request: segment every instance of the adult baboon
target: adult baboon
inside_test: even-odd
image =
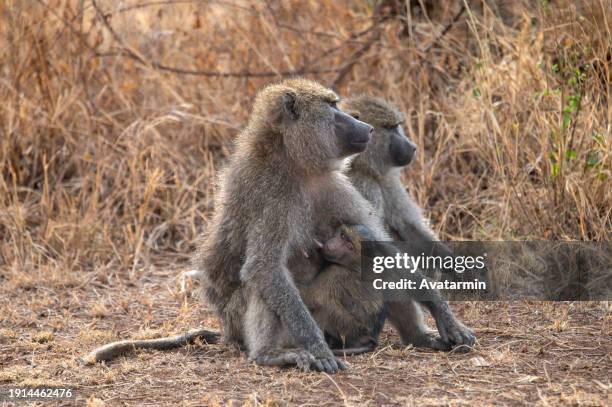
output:
[[[368,96],[363,96],[344,100],[341,105],[346,112],[374,126],[374,134],[366,151],[353,159],[348,174],[351,181],[361,194],[375,209],[394,240],[404,241],[416,252],[434,249],[433,255],[447,256],[452,253],[442,244],[429,244],[439,239],[431,229],[420,208],[407,193],[400,179],[400,169],[412,162],[416,147],[405,135],[402,128],[404,117],[396,108],[382,99]],[[465,341],[450,341],[442,335],[441,340],[432,336],[424,322],[420,306],[415,301],[388,301],[388,316],[391,323],[397,328],[404,343],[441,350],[445,350],[457,345],[473,345],[474,337],[470,330],[465,327],[465,332],[469,332]]]
[[[300,294],[319,326],[323,330],[326,339],[335,354],[342,352],[349,354],[363,353],[373,350],[378,342],[378,337],[385,320],[385,307],[381,293],[366,287],[360,278],[361,270],[361,240],[373,240],[373,234],[363,225],[341,225],[335,235],[322,246],[323,257],[332,264],[322,270],[311,283],[300,289]]]
[[[333,372],[343,365],[335,359],[325,340],[323,334],[304,304],[295,285],[293,275],[301,275],[317,268],[315,239],[326,241],[340,223],[364,223],[372,229],[382,230],[377,217],[368,215],[369,206],[341,173],[345,157],[364,151],[370,138],[372,127],[353,118],[337,108],[338,98],[334,92],[313,82],[301,79],[294,79],[264,88],[256,98],[247,127],[237,137],[236,150],[222,175],[214,214],[200,248],[195,266],[201,271],[201,281],[206,298],[221,318],[225,340],[245,345],[250,359],[261,365],[295,364],[300,367]],[[338,199],[347,204],[336,205]]]

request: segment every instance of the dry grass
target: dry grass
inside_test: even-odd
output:
[[[438,232],[448,239],[559,239],[610,240],[612,227],[611,149],[612,11],[610,0],[501,2],[506,25],[487,1],[449,1],[434,10],[404,14],[401,1],[298,2],[198,1],[9,0],[0,4],[0,378],[0,384],[54,383],[79,385],[91,405],[162,403],[206,404],[237,399],[255,404],[266,401],[361,404],[469,404],[486,402],[591,405],[610,404],[610,308],[600,304],[464,304],[459,307],[481,337],[478,350],[471,355],[448,355],[401,349],[398,338],[390,332],[377,354],[351,358],[351,371],[331,377],[250,366],[237,351],[223,346],[201,347],[160,355],[149,353],[88,369],[77,365],[75,357],[94,346],[114,338],[178,332],[201,324],[218,329],[217,321],[195,304],[190,283],[178,277],[211,210],[215,174],[232,150],[231,140],[245,121],[257,88],[295,72],[336,87],[341,95],[369,93],[389,98],[408,115],[408,134],[420,147],[417,162],[405,174],[406,185],[429,213]],[[458,16],[461,5],[469,10]]]

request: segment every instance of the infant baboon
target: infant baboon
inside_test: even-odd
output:
[[[428,250],[429,254],[444,256],[451,254],[447,247],[440,243],[434,245],[430,243],[440,240],[430,228],[419,207],[407,193],[400,179],[400,169],[411,162],[417,148],[405,135],[402,128],[404,120],[403,115],[394,107],[382,99],[368,96],[362,96],[345,100],[341,105],[345,111],[362,120],[373,125],[375,130],[367,150],[353,160],[348,174],[352,183],[374,208],[395,240],[406,242],[417,253]],[[452,346],[473,345],[475,338],[472,332],[460,324],[464,333],[458,341],[447,338],[441,330],[442,338],[433,338],[424,322],[421,308],[415,301],[388,301],[388,316],[391,323],[397,328],[404,343],[441,350],[449,350]]]
[[[300,289],[301,295],[324,334],[328,343],[335,354],[354,354],[368,352],[376,347],[380,331],[384,324],[385,316],[383,299],[379,292],[367,288],[361,280],[361,240],[373,240],[373,234],[363,225],[343,225],[338,228],[337,233],[322,246],[323,257],[332,264],[322,270],[309,285]]]

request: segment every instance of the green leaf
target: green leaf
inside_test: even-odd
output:
[[[576,159],[577,154],[576,153],[576,152],[572,150],[568,150],[567,152],[566,150],[565,156],[567,161],[571,161],[572,159]]]
[[[585,165],[587,169],[590,169],[596,166],[600,161],[599,154],[597,151],[592,150],[587,153],[586,161]]]
[[[568,129],[571,122],[571,115],[568,113],[564,113],[563,116],[563,121],[562,125],[563,129]]]
[[[473,97],[477,98],[481,96],[481,92],[479,88],[475,87],[477,88],[474,88],[472,93]]]
[[[578,108],[580,100],[580,97],[576,95],[571,95],[568,101],[568,107],[571,112],[576,112]]]
[[[551,167],[551,174],[552,178],[555,178],[559,176],[560,167],[558,163],[553,163]]]

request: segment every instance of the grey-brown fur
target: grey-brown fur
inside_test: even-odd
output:
[[[352,162],[348,173],[352,183],[374,208],[394,240],[408,242],[417,248],[424,243],[439,240],[430,228],[419,207],[407,193],[400,179],[400,169],[411,161],[416,148],[405,136],[402,127],[405,118],[401,112],[383,99],[367,96],[361,96],[346,100],[341,105],[343,110],[374,126],[374,133],[366,152],[356,157]],[[422,309],[416,301],[388,301],[388,319],[398,330],[404,343],[442,350],[449,349],[453,346],[473,346],[475,338],[472,332],[453,317],[446,301],[439,305],[449,311],[441,313],[441,319],[449,321],[455,331],[449,336],[439,318],[434,317],[442,338],[435,338],[424,323]],[[439,245],[437,254],[444,255],[450,254],[444,245]],[[431,310],[432,304],[426,301],[423,305]]]
[[[328,240],[341,223],[363,223],[372,229],[380,231],[380,238],[387,238],[377,217],[370,215],[371,208],[341,172],[345,158],[365,148],[372,127],[348,117],[335,107],[336,94],[314,82],[297,79],[270,86],[262,90],[256,99],[248,125],[237,138],[235,152],[222,176],[214,214],[200,248],[196,264],[200,272],[205,296],[221,319],[225,340],[244,345],[251,360],[263,365],[293,364],[301,367],[333,372],[341,366],[326,343],[323,334],[301,299],[295,282],[306,283],[313,278],[320,265],[315,242]]]
[[[142,340],[125,340],[110,343],[96,349],[83,358],[82,361],[87,364],[94,364],[98,362],[110,360],[138,349],[149,349],[164,350],[178,348],[194,342],[199,339],[207,343],[217,343],[219,339],[219,333],[202,329],[173,336]]]
[[[401,182],[400,175],[401,168],[410,162],[400,165],[395,164],[390,153],[393,148],[391,144],[393,140],[410,142],[403,132],[404,116],[399,110],[383,99],[370,96],[360,96],[343,101],[341,106],[345,111],[374,126],[375,131],[366,151],[353,159],[348,174],[351,181],[359,191],[374,207],[394,239],[409,241],[416,237],[420,240],[435,241],[440,240],[431,229],[420,208],[408,194]],[[416,151],[416,147],[412,143],[412,148]]]
[[[310,284],[300,289],[301,295],[319,326],[324,331],[329,346],[342,350],[360,348],[364,352],[373,350],[377,344],[380,331],[384,323],[384,303],[381,293],[366,288],[360,278],[361,268],[361,240],[371,240],[371,233],[362,225],[342,225],[333,237],[324,244],[322,252],[325,259],[333,263],[322,270]]]

